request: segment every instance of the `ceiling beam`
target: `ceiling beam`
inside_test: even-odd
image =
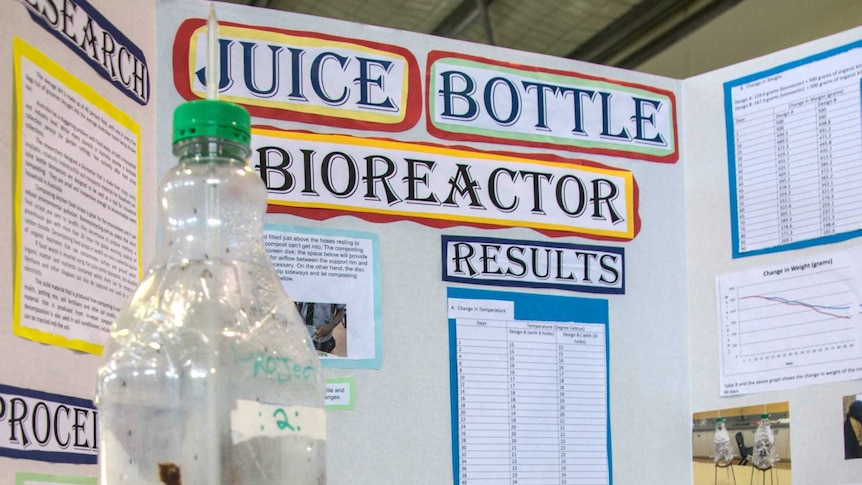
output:
[[[486,43],[490,45],[496,45],[491,24],[488,6],[485,2],[485,0],[475,0],[477,10],[480,12],[481,17],[486,36]]]
[[[568,54],[566,57],[591,62],[627,68],[635,67],[663,50],[743,0],[645,0]]]
[[[713,1],[688,17],[685,21],[680,24],[647,42],[640,48],[631,52],[616,63],[616,66],[629,69],[635,68],[679,41],[742,1],[743,0],[724,0],[722,1]]]
[[[455,38],[467,27],[483,13],[476,0],[462,0],[450,13],[447,17],[442,20],[430,33],[434,35],[451,38]],[[494,0],[479,0],[484,2],[484,7],[486,10]]]

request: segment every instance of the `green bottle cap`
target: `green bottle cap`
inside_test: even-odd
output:
[[[231,140],[246,145],[250,144],[250,135],[251,127],[250,116],[247,110],[240,106],[232,103],[215,100],[202,99],[188,102],[178,106],[174,112],[173,127],[173,143],[195,137],[216,137]]]
[[[761,418],[769,418],[769,413],[763,413],[762,415],[761,413]]]
[[[717,422],[722,422],[726,419],[723,417],[718,417],[717,420]]]

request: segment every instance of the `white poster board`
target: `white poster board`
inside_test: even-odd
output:
[[[608,306],[607,385],[609,426],[607,444],[613,455],[627,457],[606,466],[605,483],[660,482],[669,475],[687,480],[691,469],[686,461],[667,462],[668,454],[689,455],[687,399],[665,400],[667,393],[688,396],[688,362],[684,294],[683,187],[683,156],[678,104],[680,82],[621,70],[432,37],[234,5],[219,5],[222,68],[221,98],[246,105],[253,117],[252,164],[270,188],[268,224],[375,233],[380,242],[382,360],[379,370],[327,367],[327,378],[353,378],[354,409],[328,413],[328,477],[332,483],[377,483],[382,479],[417,484],[454,484],[450,371],[452,367],[445,287],[440,269],[446,255],[443,236],[472,237],[476,270],[503,271],[504,257],[510,274],[494,275],[515,284],[521,265],[544,275],[546,258],[566,258],[557,281],[573,299],[583,288]],[[206,8],[204,3],[169,1],[159,3],[160,52],[172,52],[174,63],[159,72],[159,117],[167,120],[177,103],[204,95],[203,31]],[[642,446],[627,430],[636,428],[647,435],[666,436],[663,449]],[[295,281],[283,281],[288,293],[310,299],[313,287]],[[659,375],[669,387],[662,390],[638,384]],[[169,146],[161,142],[160,171],[169,167]],[[498,240],[519,241],[500,254],[492,255]],[[158,135],[168,141],[169,127],[162,123]],[[661,473],[646,463],[668,463]],[[561,290],[538,286],[536,291],[551,294]],[[464,275],[458,285],[480,283]]]
[[[606,304],[607,476],[602,483],[690,482],[691,411],[787,400],[794,414],[794,479],[802,483],[852,481],[860,465],[841,461],[840,441],[820,438],[840,435],[841,409],[831,409],[834,396],[859,394],[854,382],[819,383],[816,394],[793,388],[754,396],[719,398],[719,325],[716,320],[715,277],[819,254],[826,249],[795,245],[792,257],[770,252],[734,259],[729,175],[726,115],[735,120],[730,132],[741,141],[742,104],[725,103],[767,70],[789,65],[817,78],[822,63],[840,71],[854,63],[825,53],[859,42],[858,30],[684,81],[428,36],[228,4],[219,4],[225,65],[220,85],[225,99],[245,104],[253,116],[256,153],[251,162],[270,188],[269,225],[310,228],[316,234],[371,234],[379,246],[371,302],[361,346],[374,341],[373,365],[326,368],[333,395],[350,396],[327,411],[329,476],[332,483],[372,484],[383,480],[423,485],[454,483],[452,358],[447,293],[469,285],[512,286],[530,268],[532,292],[557,299],[583,293]],[[99,1],[75,3],[81,26],[92,18],[104,32],[114,25],[117,57],[84,55],[42,10],[17,3],[1,21],[7,47],[18,37],[105,98],[131,121],[117,123],[137,134],[137,243],[121,240],[126,252],[135,247],[139,264],[145,268],[156,240],[155,195],[156,178],[173,163],[168,122],[176,104],[202,95],[202,31],[208,3],[166,0],[125,5]],[[0,291],[8,326],[0,335],[0,353],[16,365],[0,368],[3,390],[55,405],[72,402],[86,413],[98,357],[13,334],[15,256],[23,249],[10,223],[0,236]],[[92,483],[96,467],[22,457],[0,456],[0,481]],[[0,122],[5,142],[0,180],[16,185],[17,110],[8,95]],[[451,241],[463,243],[460,280],[444,282]],[[130,211],[132,190],[121,172],[111,190]],[[21,93],[26,85],[7,75],[0,83],[6,94]],[[859,242],[821,235],[832,249],[853,249]],[[557,286],[538,285],[551,262],[559,271]],[[832,84],[801,107],[832,100]],[[17,204],[11,193],[0,199],[0,209],[12,215]],[[121,46],[126,48],[126,64],[117,64]],[[12,67],[15,56],[10,46],[5,58]],[[469,277],[467,260],[472,268],[484,278]],[[75,335],[67,341],[99,340]]]
[[[808,365],[791,374],[777,375],[778,381],[750,389],[756,393],[721,398],[722,352],[727,352],[728,319],[717,317],[717,309],[734,310],[724,303],[724,295],[732,285],[716,278],[733,278],[758,271],[745,281],[769,283],[742,294],[752,299],[773,298],[775,304],[788,307],[783,301],[798,302],[791,311],[811,311],[813,291],[832,287],[830,302],[821,302],[823,306],[848,306],[833,322],[857,321],[859,296],[851,279],[841,278],[840,286],[853,288],[838,305],[834,280],[814,279],[812,288],[797,297],[786,292],[803,284],[793,284],[812,272],[837,266],[838,254],[857,252],[860,242],[853,228],[822,232],[821,217],[838,220],[859,215],[852,205],[832,205],[833,198],[821,198],[821,191],[831,192],[851,175],[832,172],[836,153],[817,139],[835,132],[835,142],[856,136],[852,127],[859,124],[859,103],[845,103],[846,121],[832,121],[832,104],[816,108],[813,115],[825,118],[813,126],[786,125],[792,132],[766,130],[767,147],[771,139],[774,156],[764,158],[766,172],[772,172],[778,212],[769,209],[766,217],[780,238],[781,224],[795,236],[742,251],[739,200],[739,150],[746,150],[742,124],[752,120],[741,111],[767,106],[766,119],[776,128],[787,120],[787,109],[798,115],[841,92],[851,98],[859,94],[859,76],[854,67],[860,62],[857,46],[862,30],[857,29],[686,80],[683,121],[689,128],[684,144],[689,161],[686,178],[688,269],[688,302],[691,336],[691,400],[693,412],[716,409],[756,407],[762,403],[788,402],[792,421],[792,454],[789,458],[794,483],[853,483],[861,470],[859,460],[844,461],[842,396],[859,392],[853,365],[830,368],[828,375],[820,375]],[[780,194],[784,166],[794,175],[811,174],[817,222],[811,226],[818,234],[797,238],[797,214],[782,216],[780,204],[793,206],[798,202]],[[745,362],[733,372],[774,369],[772,354],[769,359]],[[746,107],[732,104],[749,88],[762,103]],[[819,152],[815,157],[784,156],[802,146]],[[769,338],[746,351],[765,352],[771,344]],[[849,359],[856,352],[843,347],[829,350]],[[802,354],[809,363],[816,363],[825,349],[821,345],[816,355]],[[850,159],[859,160],[859,149],[848,151]],[[782,366],[793,367],[795,360],[780,360]],[[748,180],[742,181],[747,204]],[[816,336],[806,337],[806,344],[816,343]],[[798,136],[809,136],[809,142],[799,143]],[[819,329],[836,328],[823,322]],[[773,94],[763,96],[766,85]],[[797,387],[796,377],[806,386]]]

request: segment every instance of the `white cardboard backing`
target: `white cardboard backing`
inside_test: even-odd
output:
[[[401,47],[414,55],[423,74],[432,49],[651,86],[676,95],[679,159],[674,164],[633,158],[623,153],[583,153],[552,146],[503,145],[490,139],[473,142],[445,140],[428,132],[424,117],[405,131],[360,130],[335,124],[303,123],[255,117],[255,122],[286,129],[473,148],[525,156],[539,152],[560,158],[578,158],[631,172],[638,185],[639,233],[630,241],[597,242],[625,248],[626,294],[607,296],[609,311],[610,416],[614,483],[691,483],[691,412],[768,401],[789,400],[794,414],[794,480],[800,483],[848,483],[862,465],[841,460],[840,440],[823,440],[822,435],[840,436],[841,410],[833,405],[838,396],[858,392],[855,383],[845,382],[788,392],[720,399],[717,390],[717,338],[713,284],[715,275],[780,258],[776,255],[742,261],[730,259],[722,82],[860,38],[860,29],[708,74],[681,81],[568,60],[399,31],[228,4],[217,5],[221,21],[371,41]],[[595,240],[573,235],[552,237],[528,228],[482,229],[460,225],[438,228],[406,220],[375,223],[348,214],[320,221],[288,214],[270,214],[268,223],[372,232],[379,234],[382,275],[383,355],[381,369],[327,369],[327,378],[352,378],[355,395],[354,409],[327,413],[329,483],[337,484],[407,483],[418,485],[452,484],[446,285],[440,275],[440,235],[487,236],[544,242],[555,241],[596,244]],[[169,120],[174,107],[183,100],[175,84],[172,59],[174,38],[185,19],[206,17],[208,3],[168,0],[125,4],[94,0],[92,4],[142,48],[149,62],[153,89],[149,103],[143,107],[108,83],[29,17],[22,3],[10,7],[1,21],[6,64],[10,67],[12,37],[20,37],[55,60],[129,114],[143,127],[141,187],[143,264],[152,253],[156,241],[155,192],[158,178],[172,163]],[[11,220],[0,229],[0,306],[6,327],[0,333],[0,384],[86,399],[92,396],[98,357],[24,339],[11,334],[14,228]],[[6,93],[0,124],[4,157],[0,163],[0,178],[8,188],[15,185],[13,77],[0,78],[0,91]],[[0,482],[13,483],[16,472],[38,472],[93,477],[97,473],[94,465],[66,465],[0,457]],[[13,214],[11,191],[0,191],[0,213]],[[563,290],[541,290],[555,295]]]

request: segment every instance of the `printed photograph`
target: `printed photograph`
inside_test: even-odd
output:
[[[854,459],[862,457],[862,393],[843,397],[843,412],[844,420],[843,427],[845,459]]]
[[[773,403],[697,412],[692,415],[692,452],[694,485],[723,485],[779,483],[785,485],[792,485],[789,403],[785,402]]]
[[[347,345],[347,305],[342,303],[296,302],[296,307],[308,330],[314,345],[320,357],[346,357],[348,352]]]

